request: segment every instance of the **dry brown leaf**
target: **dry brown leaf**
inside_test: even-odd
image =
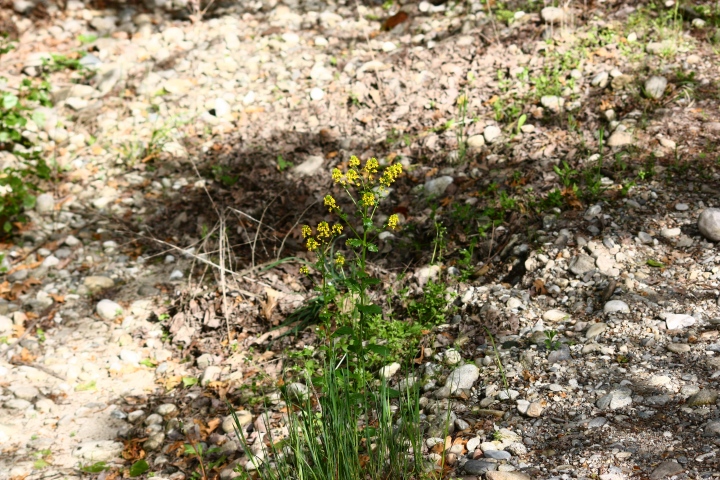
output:
[[[543,280],[538,278],[533,283],[533,287],[534,285],[537,294],[542,295],[547,295],[547,292],[548,293]]]
[[[277,305],[279,297],[283,294],[271,288],[266,288],[265,291],[267,299],[263,302],[262,307],[263,316],[264,316],[266,320],[271,321],[272,316],[273,312]]]

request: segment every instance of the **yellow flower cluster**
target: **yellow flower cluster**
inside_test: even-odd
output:
[[[335,210],[339,210],[339,208],[334,198],[330,195],[326,195],[324,198],[324,205],[328,207],[330,212],[332,212]]]
[[[365,193],[364,193],[361,200],[363,205],[367,207],[371,207],[375,205],[376,201],[375,195],[373,193],[367,192]]]
[[[393,229],[397,229],[398,227],[399,218],[397,214],[392,214],[388,219],[387,224],[388,228]]]
[[[358,157],[352,156],[348,162],[349,166],[348,170],[344,173],[338,168],[332,169],[332,177],[334,182],[343,186],[360,184],[361,175],[372,181],[373,175],[377,173],[380,167],[377,159],[373,157],[367,160],[364,167],[359,171],[361,163]],[[380,179],[380,184],[386,187],[390,186],[398,177],[402,172],[402,166],[399,164],[393,164],[385,169]]]
[[[301,229],[302,236],[306,239],[306,247],[310,252],[315,251],[323,245],[328,243],[333,237],[341,234],[343,230],[343,226],[339,224],[335,224],[331,226],[326,221],[322,221],[317,225],[316,232],[316,238],[313,237],[313,231],[311,227],[307,225],[303,225]]]
[[[310,271],[308,267],[304,265],[300,267],[300,273],[305,275],[309,275],[310,273]]]
[[[345,264],[345,258],[342,254],[338,254],[335,259],[335,264],[336,266],[341,267]]]
[[[380,179],[380,184],[385,187],[388,187],[394,183],[395,181],[402,172],[402,164],[397,163],[388,167],[384,170],[383,174]]]

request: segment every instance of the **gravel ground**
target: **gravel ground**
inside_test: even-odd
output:
[[[419,367],[428,459],[440,460],[438,420],[453,412],[452,445],[443,455],[456,477],[496,479],[720,478],[718,392],[720,331],[718,155],[718,58],[711,19],[687,18],[671,39],[659,24],[638,21],[642,6],[611,2],[596,8],[571,1],[567,9],[513,10],[511,23],[490,19],[483,3],[403,5],[407,20],[384,32],[380,22],[398,10],[347,2],[262,1],[220,5],[202,22],[191,23],[177,1],[97,10],[70,0],[65,11],[17,0],[10,18],[19,31],[19,47],[0,59],[9,89],[41,71],[43,54],[84,52],[84,70],[51,72],[55,107],[43,109],[44,124],[29,123],[25,135],[42,143],[60,178],[38,201],[29,224],[12,243],[3,244],[5,274],[0,291],[0,479],[81,478],[80,467],[102,462],[121,467],[144,455],[155,478],[182,480],[191,474],[175,457],[190,428],[228,457],[215,473],[226,480],[248,463],[233,434],[223,399],[237,400],[260,372],[274,379],[282,370],[281,348],[265,349],[269,331],[312,293],[294,266],[280,265],[249,278],[253,267],[300,251],[299,221],[322,214],[316,203],[330,189],[330,169],[355,155],[403,162],[408,171],[391,196],[409,229],[383,244],[377,265],[391,284],[405,265],[411,265],[403,283],[415,292],[434,274],[448,279],[448,298],[457,309],[429,338]],[[435,196],[451,230],[448,252],[461,245],[463,220],[450,215],[452,204],[480,209],[486,200],[481,192],[495,184],[505,193],[563,191],[561,204],[537,217],[521,207],[477,246],[471,280],[461,281],[456,256],[434,270],[426,256],[394,247],[426,239]],[[216,269],[202,270],[209,233],[220,218],[237,229],[225,301],[213,279],[225,282]],[[562,163],[580,171],[601,159],[602,194],[591,200],[565,188]],[[235,402],[249,433],[267,430],[257,406]],[[493,331],[504,370],[499,370],[484,328]],[[235,333],[234,347],[220,341],[230,327]],[[0,163],[14,165],[14,155],[0,150]],[[275,402],[272,419],[279,420],[282,402]],[[527,118],[519,126],[514,104]],[[540,89],[543,77],[558,88]],[[293,346],[313,341],[302,335]],[[467,99],[467,115],[458,107]]]

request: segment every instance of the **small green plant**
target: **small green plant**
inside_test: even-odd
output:
[[[204,480],[208,478],[207,472],[212,471],[217,467],[225,463],[226,455],[220,455],[221,450],[218,446],[205,449],[201,443],[196,442],[189,438],[190,442],[184,445],[184,454],[188,456],[193,456],[197,459],[199,469],[192,472],[190,478],[194,480]]]
[[[149,465],[145,459],[141,459],[134,462],[129,469],[128,473],[130,477],[137,477],[145,473],[150,469]]]
[[[151,359],[147,358],[145,358],[139,362],[140,364],[145,366],[149,368],[155,368],[157,365],[157,363]]]
[[[46,340],[46,338],[44,330],[40,328],[39,327],[36,331],[36,335],[40,343],[44,343]]]
[[[557,334],[558,332],[554,330],[545,330],[544,333],[545,337],[546,337],[544,342],[546,349],[551,350],[549,351],[554,351],[559,349],[561,345],[560,341],[556,340]]]
[[[84,473],[88,473],[92,474],[96,473],[100,473],[109,469],[110,468],[105,461],[99,461],[101,462],[96,462],[90,465],[80,465],[79,470]]]
[[[185,376],[183,377],[182,378],[182,382],[184,387],[188,388],[197,384],[198,384],[199,380],[195,377]]]
[[[286,161],[282,155],[278,155],[277,158],[277,163],[276,163],[278,171],[282,172],[293,166],[293,162]]]
[[[33,455],[36,459],[33,464],[33,468],[37,470],[43,469],[50,465],[50,458],[52,454],[51,449],[44,449],[34,453]]]
[[[77,39],[81,44],[86,45],[92,43],[96,41],[98,37],[94,34],[81,34],[79,35],[78,35]]]
[[[95,380],[91,380],[91,381],[80,384],[75,387],[75,391],[80,392],[94,390],[96,389],[96,382]]]
[[[509,385],[501,359],[493,335],[487,327],[484,327],[487,334],[491,342],[496,362],[502,378],[506,393],[509,391]],[[508,392],[508,397],[510,396]]]
[[[575,178],[579,172],[577,170],[573,169],[568,165],[567,161],[563,161],[562,166],[554,165],[553,169],[558,176],[563,186],[566,188],[570,187],[575,184]]]
[[[239,175],[232,175],[228,173],[228,168],[224,166],[220,165],[212,165],[211,169],[216,180],[221,183],[226,187],[230,187],[236,184],[240,177]]]

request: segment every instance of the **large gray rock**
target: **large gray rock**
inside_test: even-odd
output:
[[[612,300],[607,302],[604,306],[604,313],[608,314],[617,313],[630,313],[630,309],[628,305],[624,302],[620,300]]]
[[[80,445],[73,450],[72,454],[74,457],[93,462],[108,462],[118,457],[122,452],[124,447],[122,443],[108,440],[103,441],[97,441],[87,442]]]
[[[696,406],[713,405],[716,403],[718,396],[718,392],[714,390],[710,389],[702,389],[688,398],[686,402],[686,406],[692,407]]]
[[[596,403],[597,407],[601,409],[608,409],[614,410],[628,406],[632,403],[631,392],[628,388],[618,388],[601,397]]]
[[[703,236],[709,240],[714,241],[720,241],[720,208],[706,208],[700,215],[698,219],[698,229]]]
[[[673,476],[677,475],[684,472],[684,468],[678,463],[674,461],[666,461],[661,463],[653,470],[649,476],[650,480],[661,480]]]
[[[455,369],[448,377],[445,385],[450,389],[451,393],[454,393],[461,389],[467,389],[471,388],[479,377],[480,373],[478,367],[473,364],[465,364]]]
[[[577,275],[582,275],[595,269],[595,260],[591,257],[585,254],[579,254],[571,260],[569,267],[570,267],[570,271]]]
[[[683,314],[661,313],[660,316],[662,318],[666,321],[666,325],[669,330],[674,330],[683,328],[691,326],[695,324],[696,319],[690,315]]]

